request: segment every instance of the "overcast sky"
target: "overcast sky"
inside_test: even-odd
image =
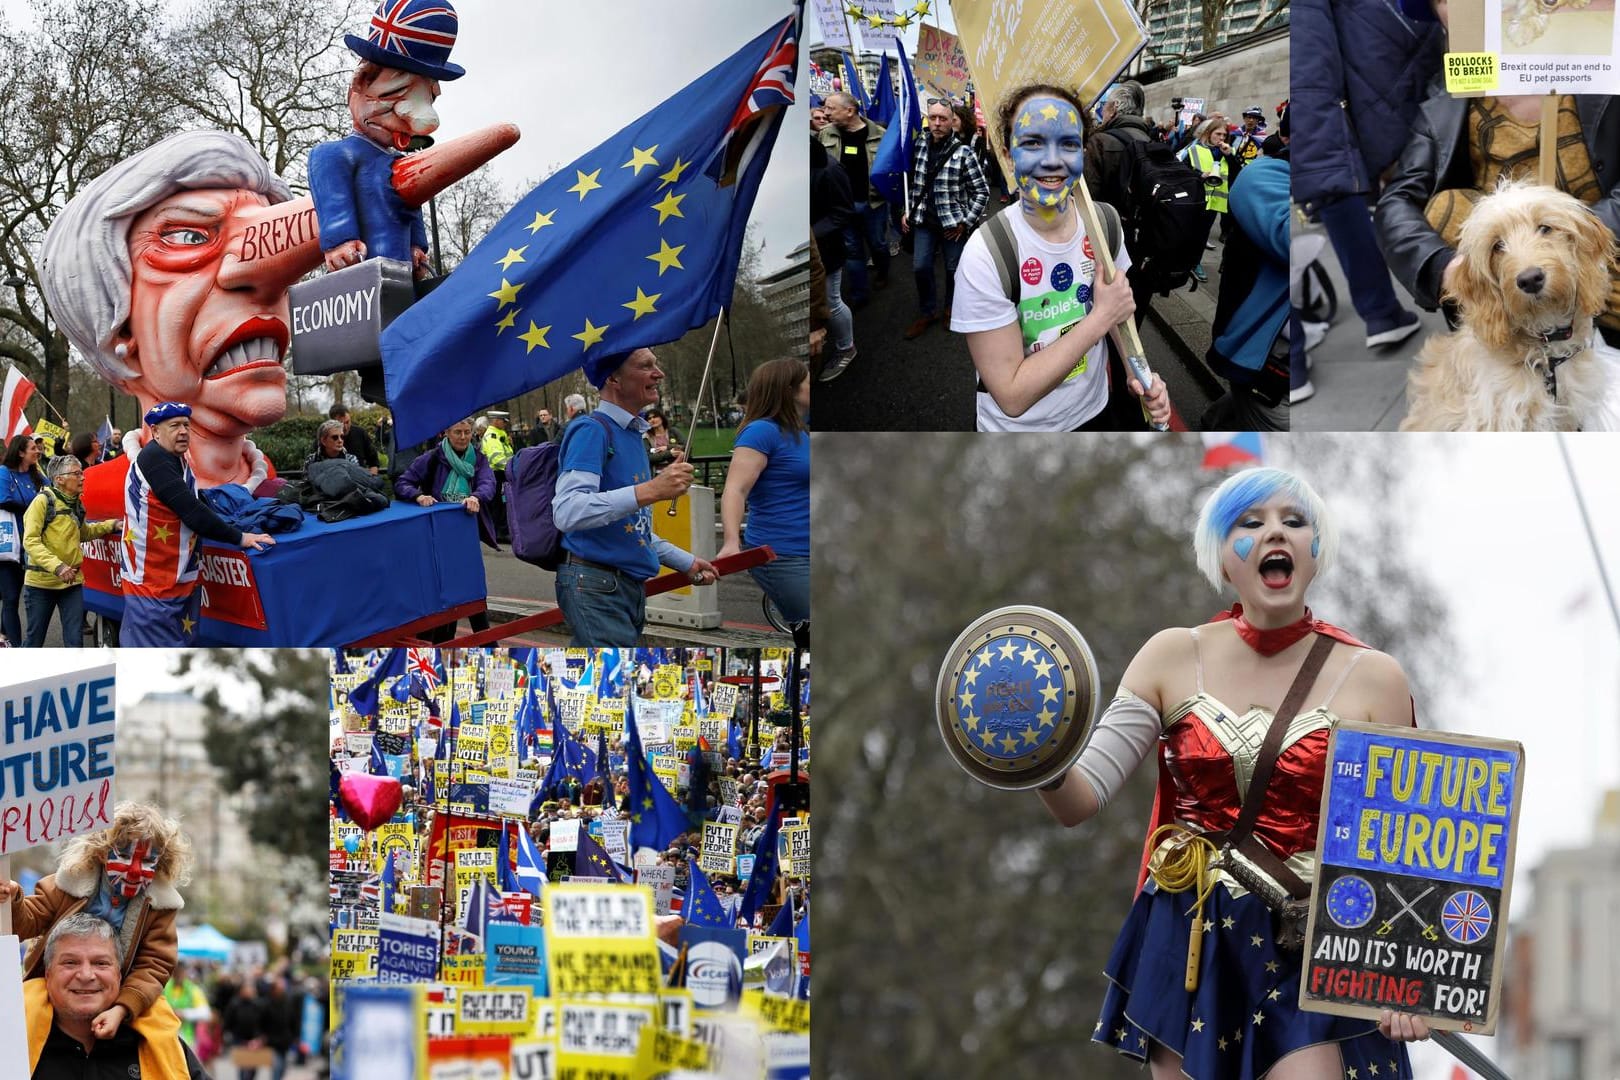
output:
[[[593,0],[587,3],[514,3],[509,0],[455,0],[461,29],[450,59],[468,71],[460,80],[443,83],[438,108],[443,123],[438,138],[450,138],[495,122],[515,122],[523,132],[520,142],[495,160],[495,176],[508,187],[540,177],[575,160],[709,70],[788,13],[789,4],[775,0],[689,0],[668,6],[627,0]],[[808,150],[808,109],[805,92],[807,63],[801,62],[797,103],[789,110],[751,216],[766,244],[760,266],[765,272],[782,265],[789,251],[806,240],[808,231]],[[0,8],[14,27],[34,26],[29,0],[0,0]]]

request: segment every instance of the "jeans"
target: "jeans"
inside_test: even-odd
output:
[[[840,268],[826,271],[825,282],[829,313],[827,326],[833,349],[837,351],[844,351],[853,346],[853,316],[842,298],[840,289],[844,270]]]
[[[24,585],[24,596],[28,626],[26,646],[33,648],[43,647],[53,611],[59,611],[63,646],[71,648],[82,647],[83,633],[83,585],[74,585],[59,589]]]
[[[646,600],[644,586],[623,576],[588,566],[565,562],[556,572],[556,597],[573,632],[571,644],[577,647],[630,647],[635,645],[645,624]]]
[[[749,570],[750,574],[766,595],[770,597],[786,621],[791,624],[802,623],[810,618],[810,568],[808,556],[779,556],[774,560]]]
[[[24,639],[20,609],[25,571],[20,562],[0,562],[0,630],[13,647],[21,647]]]
[[[887,279],[890,258],[887,243],[888,209],[886,204],[876,207],[863,204],[856,208],[855,220],[845,227],[846,261],[848,291],[847,300],[858,305],[864,303],[871,297],[866,268],[866,254],[869,247],[877,278]]]
[[[943,252],[946,278],[944,308],[951,308],[954,291],[954,277],[970,231],[964,228],[961,236],[954,240],[947,238],[944,230],[938,223],[913,229],[914,243],[913,269],[918,291],[921,315],[931,317],[936,314],[935,274],[934,263],[936,252]]]
[[[1399,326],[1403,309],[1392,287],[1390,273],[1377,242],[1366,200],[1360,196],[1346,196],[1325,203],[1319,208],[1320,217],[1348,282],[1353,305],[1371,333],[1378,333]]]

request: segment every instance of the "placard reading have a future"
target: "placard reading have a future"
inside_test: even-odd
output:
[[[1426,1016],[1434,1028],[1493,1034],[1499,1007],[1503,949],[1524,769],[1523,747],[1516,742],[1347,721],[1336,726],[1328,750],[1315,875],[1300,991],[1301,1009],[1375,1019],[1384,1008]]]

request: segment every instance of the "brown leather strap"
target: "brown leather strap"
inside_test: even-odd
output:
[[[1228,842],[1236,845],[1248,836],[1256,820],[1288,726],[1298,713],[1335,643],[1331,637],[1318,634],[1314,643],[1275,715],[1260,749],[1253,774],[1237,822],[1227,835]]]

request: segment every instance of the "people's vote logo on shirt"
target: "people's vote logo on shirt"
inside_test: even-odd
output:
[[[1061,292],[1067,290],[1073,282],[1074,278],[1073,271],[1069,264],[1060,262],[1053,267],[1051,275],[1051,283],[1054,290]]]
[[[1025,260],[1021,268],[1021,276],[1023,281],[1030,286],[1035,286],[1039,284],[1042,278],[1044,269],[1043,265],[1039,259],[1032,256]]]

